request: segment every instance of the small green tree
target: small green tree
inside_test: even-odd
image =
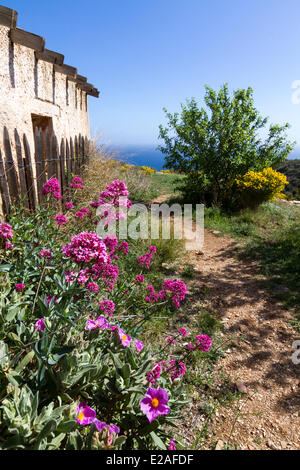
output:
[[[165,167],[179,171],[187,175],[185,187],[190,196],[197,196],[197,200],[201,199],[205,202],[211,202],[220,205],[226,200],[233,198],[235,179],[251,170],[260,171],[264,168],[271,167],[285,160],[288,155],[294,147],[294,143],[289,141],[286,134],[289,124],[279,125],[270,125],[267,139],[262,140],[260,131],[266,127],[268,119],[262,117],[254,106],[252,88],[235,90],[231,99],[227,84],[224,84],[218,93],[206,85],[205,103],[208,109],[200,108],[194,98],[181,105],[181,114],[177,113],[171,114],[164,108],[168,121],[167,127],[160,126],[159,138],[163,140],[165,145],[158,148],[165,156]]]

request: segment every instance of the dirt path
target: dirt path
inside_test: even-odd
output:
[[[220,315],[225,329],[225,337],[230,335],[234,337],[234,342],[224,359],[218,365],[233,378],[234,382],[241,381],[246,388],[243,399],[228,409],[222,409],[214,419],[213,425],[214,435],[213,439],[223,441],[242,449],[289,449],[300,449],[300,391],[299,387],[300,365],[294,365],[291,359],[293,342],[297,339],[297,333],[288,325],[293,317],[277,302],[271,298],[264,287],[264,282],[257,277],[258,271],[254,263],[237,260],[235,256],[236,243],[229,238],[217,236],[205,230],[204,254],[199,256],[193,250],[189,254],[189,259],[198,272],[194,282],[203,284],[209,288],[209,295],[212,305]],[[222,448],[222,442],[218,444]]]
[[[291,357],[294,351],[292,347],[294,341],[300,338],[290,325],[293,316],[268,293],[263,279],[259,278],[257,265],[247,260],[238,260],[236,256],[237,243],[228,237],[220,236],[205,230],[204,239],[203,254],[193,251],[188,251],[188,260],[195,268],[196,276],[193,282],[197,286],[202,285],[209,289],[209,300],[212,306],[219,315],[224,327],[224,339],[232,337],[233,341],[224,359],[219,362],[218,368],[231,377],[234,383],[240,382],[239,386],[243,392],[243,399],[228,407],[218,411],[212,424],[213,436],[210,443],[218,441],[218,448],[222,448],[222,443],[227,443],[233,447],[241,449],[300,449],[300,365],[293,364]],[[173,195],[162,195],[152,202],[161,204]]]

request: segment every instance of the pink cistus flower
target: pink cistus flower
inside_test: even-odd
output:
[[[0,224],[0,238],[6,239],[12,239],[13,235],[13,231],[11,225],[10,225],[7,223],[4,222]]]
[[[102,330],[107,329],[111,328],[110,327],[109,323],[108,323],[106,318],[102,316],[98,317],[94,320],[89,319],[87,322],[85,329],[88,331],[98,328]]]
[[[169,444],[169,450],[176,450],[176,448],[175,439],[171,439],[170,443]]]
[[[72,180],[71,184],[70,186],[75,189],[84,189],[83,182],[81,178],[77,176],[75,176]]]
[[[143,342],[139,340],[135,340],[134,342],[137,350],[138,352],[142,351],[144,347],[144,343]]]
[[[76,409],[75,413],[77,416],[76,420],[79,424],[83,426],[92,424],[95,421],[96,417],[96,411],[88,406],[87,406],[85,402],[81,402]]]
[[[144,398],[141,400],[140,405],[141,410],[147,417],[150,423],[160,415],[168,415],[170,412],[170,408],[166,405],[168,402],[168,395],[166,391],[161,388],[157,389],[149,388]]]
[[[22,291],[26,289],[24,288],[26,288],[24,284],[20,283],[15,285],[15,289],[17,292],[21,292]]]
[[[75,413],[77,417],[76,420],[80,425],[84,426],[94,424],[97,430],[100,431],[104,429],[108,428],[108,432],[111,436],[111,434],[119,434],[120,430],[117,426],[113,424],[109,425],[105,422],[100,422],[96,417],[96,411],[90,407],[84,402],[81,402],[76,409]]]
[[[35,324],[35,329],[39,331],[40,332],[44,331],[45,329],[45,323],[44,318],[42,318],[38,320]]]
[[[98,263],[107,263],[109,260],[109,256],[106,251],[106,247],[102,239],[94,232],[83,232],[71,238],[71,243],[70,243],[62,247],[61,251],[66,257],[71,258],[74,262],[79,263],[88,263],[93,260]]]
[[[46,259],[51,259],[52,255],[51,250],[49,249],[42,249],[39,254],[40,257]]]
[[[72,203],[71,202],[67,202],[66,204],[65,202],[65,206],[68,210],[72,210],[74,207]]]
[[[59,181],[55,178],[52,178],[46,182],[43,187],[42,191],[42,195],[52,194],[54,198],[58,200],[62,198],[61,194],[61,190]]]
[[[126,334],[120,327],[118,331],[118,332],[121,343],[124,347],[129,347],[130,345],[131,340],[131,336]]]
[[[58,214],[54,219],[57,223],[57,224],[61,226],[67,223],[67,218],[62,214]]]

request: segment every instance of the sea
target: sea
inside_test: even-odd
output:
[[[114,154],[114,158],[124,161],[125,163],[132,164],[140,166],[148,166],[155,169],[159,171],[163,169],[164,161],[164,156],[156,147],[152,146],[130,146],[118,146],[105,148],[108,152]]]
[[[140,145],[129,145],[127,146],[120,146],[106,147],[107,153],[112,153],[116,159],[124,161],[125,163],[132,164],[140,166],[148,166],[155,169],[159,171],[164,168],[164,155],[154,146]],[[288,160],[293,159],[299,159],[299,148],[295,150],[289,155]]]

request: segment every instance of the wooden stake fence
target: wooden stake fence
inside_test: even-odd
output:
[[[84,166],[88,165],[89,159],[89,140],[79,135],[69,139],[62,139],[59,143],[55,135],[50,135],[48,129],[44,132],[40,129],[36,129],[34,135],[35,151],[33,156],[26,134],[21,138],[16,128],[13,137],[9,135],[8,129],[4,126],[3,131],[3,148],[0,147],[0,196],[2,200],[2,208],[3,216],[9,214],[13,205],[21,200],[25,208],[32,210],[36,209],[38,204],[43,204],[42,189],[45,182],[51,178],[55,177],[59,180],[61,187],[61,193],[65,202],[72,177],[81,173]]]

